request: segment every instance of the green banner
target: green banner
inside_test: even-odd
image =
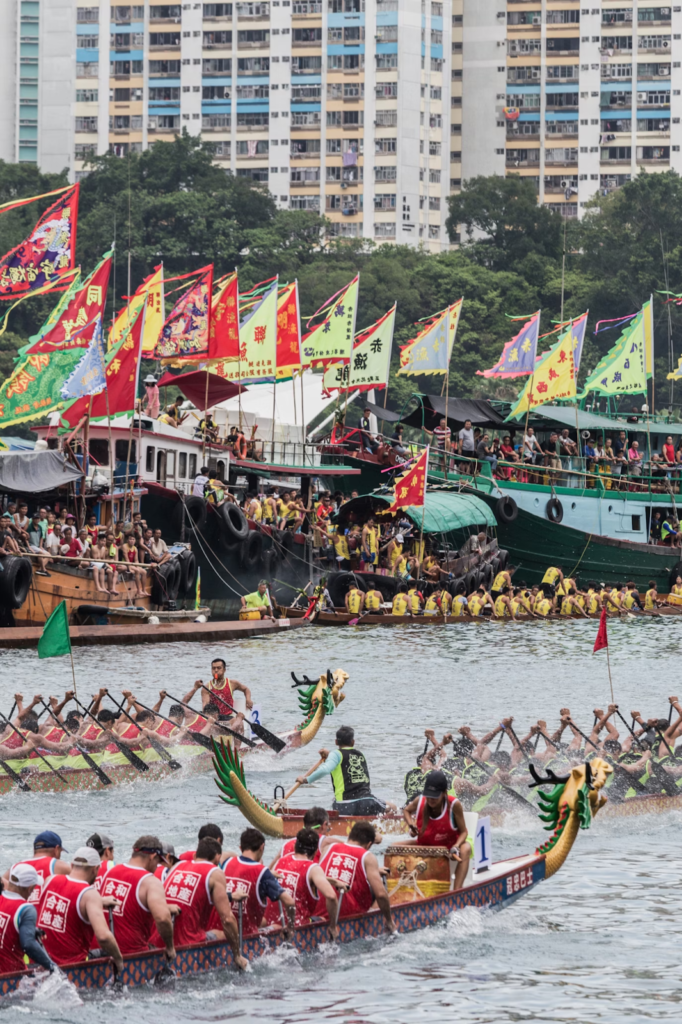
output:
[[[650,303],[646,302],[642,309],[626,327],[618,341],[600,362],[586,381],[580,398],[593,391],[606,395],[625,394],[647,394],[647,379],[651,376],[650,367],[652,360],[649,351],[653,334],[650,328]]]
[[[63,400],[59,390],[83,354],[83,349],[72,349],[51,353],[41,353],[28,356],[17,366],[11,375],[0,387],[0,428],[43,417],[49,412],[62,408],[72,400]]]
[[[54,610],[46,622],[41,636],[38,642],[38,653],[40,659],[70,654],[71,650],[70,634],[66,601],[64,599]]]

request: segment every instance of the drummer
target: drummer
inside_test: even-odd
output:
[[[403,816],[413,838],[403,842],[420,846],[445,847],[449,852],[451,859],[457,862],[454,878],[454,889],[461,888],[466,878],[471,852],[463,809],[458,799],[448,793],[449,783],[446,774],[440,770],[433,770],[427,776],[422,794],[407,803],[403,809]]]
[[[260,612],[261,619],[269,619],[274,620],[272,605],[268,589],[268,584],[266,580],[262,579],[259,583],[256,591],[241,597],[241,605],[242,611],[257,610]]]

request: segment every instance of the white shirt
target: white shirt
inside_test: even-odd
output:
[[[193,496],[197,496],[204,497],[204,485],[208,482],[209,478],[206,476],[200,474],[195,477],[193,488]]]
[[[474,434],[473,428],[471,429],[462,428],[459,433],[458,437],[461,442],[463,450],[467,450],[474,451],[475,447]]]
[[[536,435],[524,435],[524,447],[528,448],[531,452],[535,448],[540,449],[540,448]]]

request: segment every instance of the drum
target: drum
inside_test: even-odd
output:
[[[261,620],[261,612],[257,609],[248,609],[239,611],[239,621],[252,620]]]
[[[387,887],[391,904],[411,902],[445,893],[451,889],[451,862],[446,848],[412,845],[392,845],[387,848],[384,860],[384,867],[388,870]]]

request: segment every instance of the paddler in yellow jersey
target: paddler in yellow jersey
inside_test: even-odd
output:
[[[515,588],[512,600],[512,606],[515,616],[522,615],[527,615],[534,617],[535,615],[530,597],[530,593],[527,589],[519,588]]]
[[[617,583],[610,591],[607,598],[613,607],[620,611],[622,607],[624,584],[622,583]]]
[[[253,492],[247,496],[247,502],[245,512],[247,519],[260,523],[263,517],[263,509],[261,503]]]
[[[572,588],[576,591],[576,596],[578,596],[579,592],[576,579],[565,577],[557,587],[556,592],[556,597],[563,597],[567,596]]]
[[[639,612],[643,611],[641,600],[641,598],[634,582],[631,581],[626,584],[626,593],[622,601],[622,606],[630,612]]]
[[[421,611],[424,599],[422,594],[417,588],[417,584],[415,583],[408,586],[407,597],[409,610],[414,615],[418,615]]]
[[[503,619],[507,616],[515,620],[516,616],[510,597],[508,596],[509,588],[506,583],[494,601],[494,610],[496,617]]]
[[[398,559],[402,556],[403,552],[404,537],[402,533],[398,533],[395,537],[390,540],[386,546],[389,569],[395,574],[395,565]]]
[[[541,588],[549,599],[552,600],[558,592],[558,588],[563,582],[564,577],[561,567],[550,566],[546,571],[541,582]]]
[[[645,611],[654,611],[657,607],[662,606],[665,602],[658,600],[657,583],[653,580],[649,580],[649,588],[646,592],[644,606]]]
[[[678,575],[676,578],[675,584],[671,587],[667,599],[669,604],[678,606],[682,605],[682,576]]]
[[[545,596],[543,591],[539,591],[533,606],[534,612],[536,616],[546,618],[552,614],[553,610],[553,602],[551,601]]]
[[[494,578],[491,589],[491,595],[494,601],[501,594],[503,593],[503,588],[507,588],[510,594],[513,588],[511,576],[515,570],[512,566],[509,570],[499,571]]]
[[[378,563],[378,541],[377,532],[374,519],[370,517],[365,524],[362,530],[361,544],[363,561],[367,564],[376,567]]]
[[[392,602],[392,615],[403,616],[411,614],[407,594],[407,585],[404,583],[400,583]]]
[[[383,607],[382,607],[384,599],[382,593],[376,589],[369,589],[364,596],[364,610],[373,614],[383,614]]]
[[[357,587],[353,586],[348,591],[345,598],[345,608],[348,613],[354,615],[358,615],[362,612],[365,600],[365,593]]]
[[[430,594],[426,600],[424,610],[424,615],[434,616],[439,614],[446,616],[450,614],[450,610],[453,606],[453,600],[448,591],[444,590],[437,590]],[[452,614],[459,614],[456,611]]]
[[[590,581],[585,597],[585,603],[583,606],[589,615],[593,615],[599,613],[601,610],[603,602],[599,592],[598,593],[596,583]]]
[[[347,537],[340,526],[337,525],[332,538],[333,542],[337,567],[341,570],[350,570],[350,551]]]
[[[393,575],[396,577],[404,577],[408,575],[408,567],[409,563],[406,554],[400,554],[396,559],[393,566]]]
[[[570,586],[567,594],[562,597],[561,602],[560,615],[567,617],[577,613],[587,618],[586,613],[579,603],[577,592],[574,586]]]
[[[486,607],[490,606],[493,617],[497,617],[495,611],[494,602],[490,594],[486,591],[484,587],[480,586],[477,590],[470,595],[468,599],[468,611],[471,617],[481,617]]]

